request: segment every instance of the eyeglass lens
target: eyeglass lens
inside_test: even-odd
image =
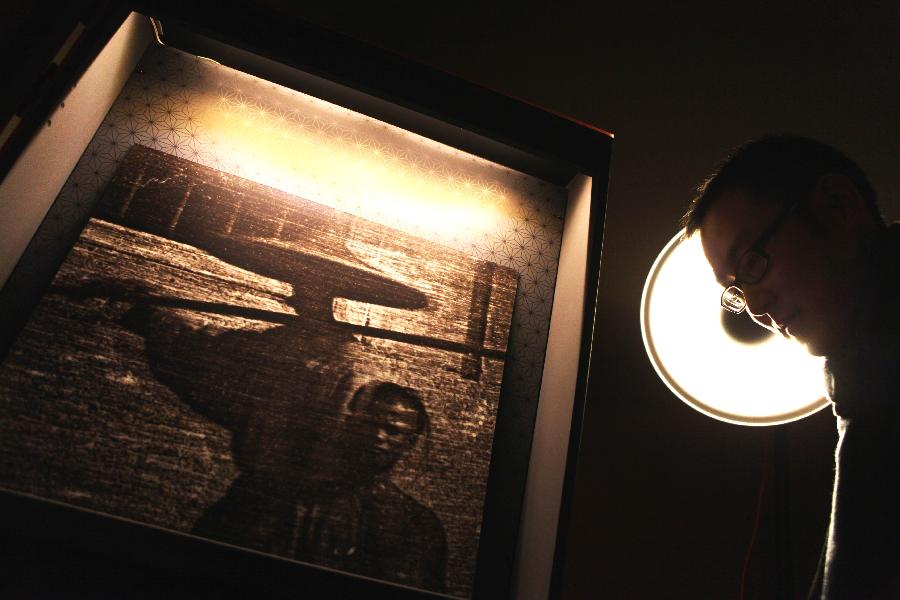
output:
[[[756,283],[762,278],[766,271],[768,262],[767,257],[759,252],[750,250],[742,256],[737,267],[736,280],[741,283]]]
[[[738,313],[742,312],[746,306],[746,300],[742,291],[737,286],[731,286],[722,293],[721,302],[722,306],[731,312]]]

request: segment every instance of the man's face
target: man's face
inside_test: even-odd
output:
[[[418,410],[403,396],[385,395],[373,399],[365,412],[357,416],[354,425],[355,435],[359,449],[372,460],[373,466],[379,469],[391,468],[414,444],[420,432],[420,416]]]
[[[809,215],[817,215],[819,207],[815,197],[788,218],[762,249],[769,257],[768,269],[762,279],[754,284],[739,284],[747,300],[747,309],[754,321],[767,328],[805,344],[812,354],[822,356],[834,355],[846,340],[848,325],[852,316],[856,283],[852,268],[854,255],[841,236],[833,235],[834,227],[813,227]],[[747,191],[731,190],[722,193],[713,204],[702,222],[700,232],[704,252],[719,282],[724,286],[733,285],[736,262],[785,208],[781,203],[755,200]]]

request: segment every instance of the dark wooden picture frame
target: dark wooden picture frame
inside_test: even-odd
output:
[[[554,553],[554,577],[557,581],[567,514],[566,501],[574,474],[581,411],[588,386],[587,365],[592,335],[610,136],[386,53],[294,21],[288,21],[252,5],[225,8],[213,15],[167,2],[152,2],[134,6],[161,22],[164,40],[188,51],[216,57],[224,63],[332,101],[557,184],[564,184],[579,174],[594,179],[587,226],[581,337],[567,342],[577,346],[578,368],[559,520],[559,530]],[[210,576],[225,570],[233,574],[233,580],[274,581],[331,590],[369,597],[417,597],[424,592],[279,560],[93,514],[72,515],[72,509],[4,493],[5,512],[21,517],[16,526],[5,525],[15,539],[54,539],[83,536],[82,543],[101,555],[128,547],[134,565],[154,565],[185,578],[198,573]],[[515,563],[524,491],[537,405],[500,404],[477,562],[474,598],[508,597]],[[119,9],[107,17],[114,21],[123,17]],[[129,542],[140,538],[140,549]]]

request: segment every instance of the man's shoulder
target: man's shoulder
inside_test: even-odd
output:
[[[375,487],[374,494],[381,498],[381,509],[387,512],[395,512],[402,515],[402,520],[409,522],[413,521],[431,528],[442,528],[442,523],[434,510],[424,504],[389,480]]]

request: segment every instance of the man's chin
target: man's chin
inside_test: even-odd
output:
[[[813,356],[820,357],[827,357],[830,353],[824,350],[810,344],[805,344],[808,353]]]
[[[800,337],[791,336],[789,337],[804,346],[804,347],[810,355],[818,357],[826,357],[830,356],[834,353],[830,347],[821,340],[813,339],[807,339]]]

